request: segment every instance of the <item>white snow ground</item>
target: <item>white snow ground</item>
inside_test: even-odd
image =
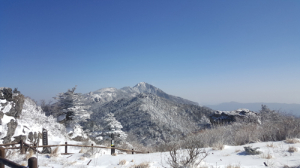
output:
[[[230,165],[238,165],[243,168],[260,168],[265,167],[264,162],[269,166],[267,167],[281,168],[285,166],[296,166],[300,165],[300,143],[292,144],[288,144],[283,141],[277,142],[262,142],[249,144],[241,146],[227,146],[222,150],[214,150],[211,148],[205,148],[209,153],[208,157],[206,157],[201,165],[203,167],[224,168]],[[124,153],[113,156],[110,155],[110,150],[104,149],[98,150],[95,155],[88,157],[84,157],[85,153],[79,153],[81,147],[68,147],[68,152],[75,154],[70,155],[61,155],[54,157],[45,154],[37,156],[33,155],[38,158],[39,168],[69,168],[73,167],[78,168],[122,168],[129,167],[143,163],[149,163],[151,168],[164,167],[171,167],[166,163],[169,156],[168,152],[144,154],[128,154]],[[260,147],[261,155],[245,155],[243,146]],[[293,153],[288,152],[288,148],[292,146],[298,148],[298,151]],[[127,160],[125,166],[118,163],[123,160]],[[64,153],[64,147],[60,147],[60,153]],[[266,157],[270,156],[273,158],[267,159]],[[91,160],[92,160],[88,166],[87,163]],[[21,161],[22,164],[26,163],[25,161]],[[79,142],[71,142],[77,144]],[[19,155],[14,157],[20,157]],[[53,144],[54,142],[48,143]]]

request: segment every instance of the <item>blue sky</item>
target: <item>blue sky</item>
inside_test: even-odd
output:
[[[300,1],[255,0],[243,1],[200,1],[162,0],[140,1],[136,0],[120,1],[105,0],[101,1],[92,0],[88,1],[66,0],[62,1],[16,0],[12,1],[0,0],[0,86],[17,88],[24,94],[36,100],[44,99],[49,100],[57,94],[77,85],[77,92],[84,93],[106,87],[116,87],[133,86],[142,81],[152,84],[168,93],[195,101],[201,104],[213,104],[232,101],[245,103],[252,102],[300,103]]]

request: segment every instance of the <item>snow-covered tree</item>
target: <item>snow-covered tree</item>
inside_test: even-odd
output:
[[[65,120],[69,122],[76,123],[78,123],[84,119],[87,119],[89,116],[89,112],[87,112],[87,108],[82,102],[82,95],[78,93],[75,93],[76,87],[76,85],[74,88],[70,89],[66,92],[58,94],[58,96],[53,98],[57,100],[57,102],[59,109],[58,108],[60,115],[58,116],[58,120],[61,121]]]
[[[81,128],[81,123],[85,121],[90,118],[90,111],[88,111],[88,107],[84,105],[82,95],[78,93],[75,93],[76,87],[76,85],[74,88],[70,89],[66,92],[58,94],[55,98],[57,100],[58,110],[59,110],[58,121],[65,124],[67,131],[67,133],[73,136],[82,134],[83,132]]]
[[[111,134],[114,134],[115,140],[118,141],[125,141],[126,137],[127,139],[127,134],[121,130],[123,127],[120,122],[116,120],[113,113],[108,113],[103,117],[101,119],[101,126],[99,126],[93,125],[91,132],[92,136],[96,137],[94,138],[101,141],[102,140],[107,140],[111,138]]]

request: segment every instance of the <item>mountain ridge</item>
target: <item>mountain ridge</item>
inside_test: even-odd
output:
[[[120,89],[115,88],[111,87],[98,89],[98,90],[84,94],[82,95],[84,96],[86,100],[91,102],[93,101],[97,103],[102,104],[109,101],[122,98],[126,98],[133,97],[141,93],[149,93],[157,95],[157,96],[165,98],[173,101],[178,103],[187,104],[200,105],[196,102],[195,102],[176,96],[171,95],[166,93],[160,89],[152,85],[145,82],[141,82],[132,87],[127,86]]]
[[[283,103],[266,103],[262,102],[250,103],[242,103],[231,101],[233,102],[228,102],[222,103],[215,105],[204,105],[207,107],[217,110],[222,110],[231,111],[240,108],[245,108],[249,109],[253,111],[259,112],[260,109],[262,104],[266,105],[271,109],[276,110],[287,113],[300,116],[300,104],[292,103],[293,104]]]

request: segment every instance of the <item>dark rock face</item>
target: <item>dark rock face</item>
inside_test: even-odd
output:
[[[77,136],[74,138],[72,138],[72,140],[77,141],[86,141],[87,139],[81,136]]]
[[[7,134],[3,139],[3,144],[10,143],[11,141],[11,137],[14,135],[16,127],[18,126],[18,124],[15,120],[11,119],[11,120],[7,125],[8,129]]]
[[[261,154],[261,152],[256,150],[260,148],[259,147],[255,148],[253,148],[249,146],[248,147],[244,147],[245,151],[246,154],[249,155],[256,155]]]
[[[33,142],[33,134],[34,136],[33,132],[29,132],[28,137],[29,141],[32,142]]]
[[[12,99],[12,100],[15,104],[10,110],[10,111],[6,113],[6,115],[11,116],[16,118],[20,118],[21,113],[23,108],[23,105],[25,100],[23,95],[21,94],[16,94],[18,95],[14,95]]]
[[[13,142],[20,142],[20,140],[23,140],[24,143],[26,140],[26,136],[24,135],[18,135],[20,136],[15,136]]]
[[[214,125],[230,124],[231,123],[238,122],[242,123],[243,122],[247,122],[247,123],[251,122],[259,124],[261,123],[258,113],[251,111],[250,111],[247,109],[239,109],[235,111],[216,111],[212,114],[209,116],[210,122]]]
[[[6,99],[8,101],[12,101],[12,89],[11,88],[1,87],[0,90],[0,99]]]
[[[1,110],[0,115],[0,125],[2,125],[2,119],[4,114]]]

